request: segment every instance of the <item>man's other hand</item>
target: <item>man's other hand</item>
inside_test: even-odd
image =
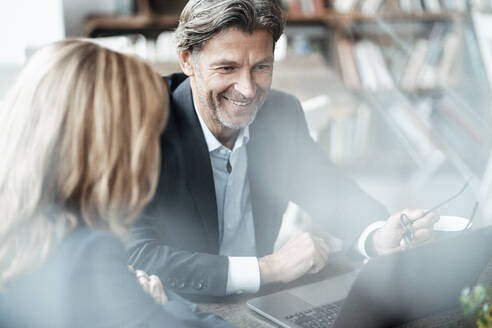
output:
[[[329,247],[322,239],[305,232],[298,232],[291,237],[284,246],[283,246],[276,252],[259,259],[259,264],[261,280],[261,284],[276,282],[289,282],[298,278],[307,273],[315,273],[321,270],[327,263],[329,252]]]
[[[372,236],[372,245],[375,252],[379,255],[387,254],[421,244],[432,239],[433,237],[433,226],[439,219],[439,214],[432,212],[425,214],[425,210],[419,209],[406,209],[391,215],[383,227],[377,230]],[[408,219],[405,221],[409,227],[413,227],[413,237],[411,241],[411,245],[407,243],[404,237],[405,230],[400,219],[402,214],[406,214]]]

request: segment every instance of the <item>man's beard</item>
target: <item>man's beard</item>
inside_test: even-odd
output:
[[[209,111],[212,117],[215,121],[221,125],[230,129],[238,130],[245,127],[250,125],[254,120],[259,109],[263,104],[266,98],[266,92],[258,87],[255,97],[250,101],[254,105],[254,109],[249,113],[249,115],[239,122],[233,122],[227,111],[221,106],[220,102],[223,97],[224,93],[222,93],[216,96],[205,95],[206,99],[206,103]],[[239,101],[243,101],[247,99],[241,95],[237,93],[235,94],[229,94],[227,98],[232,99]]]

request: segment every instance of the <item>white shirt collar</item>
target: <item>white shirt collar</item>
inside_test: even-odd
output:
[[[209,153],[221,148],[224,147],[217,139],[210,130],[204,121],[199,112],[195,106],[195,111],[198,117],[207,145]],[[249,126],[244,127],[246,128],[241,129],[239,133],[235,143],[233,149],[234,150],[242,146],[243,144],[246,145],[249,140]]]

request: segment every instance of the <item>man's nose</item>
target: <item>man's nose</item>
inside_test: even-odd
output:
[[[241,72],[235,85],[235,90],[238,92],[246,98],[250,99],[255,97],[256,93],[256,86],[254,82],[250,71],[247,72]]]

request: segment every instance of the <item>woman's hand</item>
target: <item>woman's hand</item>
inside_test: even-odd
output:
[[[135,273],[138,281],[146,293],[147,292],[154,299],[156,303],[161,304],[165,304],[168,300],[167,295],[166,295],[161,282],[158,276],[154,275],[148,276],[143,270],[138,270],[134,271],[130,265],[129,270]]]

